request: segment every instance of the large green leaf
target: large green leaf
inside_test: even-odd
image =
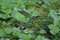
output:
[[[16,11],[13,11],[12,13],[12,17],[16,20],[18,21],[25,22],[25,16],[20,13]]]
[[[45,36],[38,35],[35,40],[48,40],[50,39],[43,37]]]
[[[0,14],[0,18],[5,19],[6,19],[11,17],[7,14]]]
[[[29,35],[24,34],[20,34],[19,37],[20,38],[22,38],[24,40],[31,40]]]
[[[18,37],[20,33],[20,30],[17,28],[13,28],[12,31],[13,31],[12,34],[13,35]]]
[[[4,30],[5,34],[11,34],[12,33],[12,29],[10,28],[5,28]]]
[[[48,26],[50,30],[50,31],[53,35],[57,35],[55,34],[59,33],[60,30],[59,27],[56,26],[52,24]]]

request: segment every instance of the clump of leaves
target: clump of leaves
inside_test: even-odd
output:
[[[60,36],[58,36],[60,32],[60,7],[59,9],[60,5],[59,6],[60,2],[59,4],[60,0],[0,0],[0,34],[1,40],[5,40],[3,39],[8,40],[51,40],[49,39],[54,40],[59,40],[60,38],[57,38]]]

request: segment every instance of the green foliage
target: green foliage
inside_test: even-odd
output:
[[[0,40],[60,40],[60,0],[0,0]]]
[[[60,29],[56,26],[52,24],[50,26],[49,24],[50,31],[53,35],[57,35],[55,34],[59,33]]]
[[[5,35],[3,30],[1,28],[0,30],[0,37],[3,37]]]
[[[38,37],[34,40],[50,40],[44,37],[39,35],[40,36],[36,36]]]
[[[46,34],[47,32],[45,30],[41,29],[40,32],[40,34]]]
[[[21,34],[18,36],[24,40],[31,40],[29,36],[30,35]]]
[[[33,31],[29,29],[25,29],[24,32],[25,33],[33,33]]]
[[[6,40],[11,40],[8,38],[6,38]]]
[[[19,36],[20,32],[20,30],[16,28],[11,29],[13,30],[13,31],[12,35],[17,36]]]
[[[4,19],[10,18],[9,17],[9,15],[7,14],[0,14],[0,17]]]
[[[14,18],[19,21],[25,22],[25,16],[18,12],[14,11],[12,13],[13,18]]]
[[[59,16],[56,14],[58,14],[55,10],[51,10],[49,15],[53,18],[54,22],[53,20],[53,24],[49,25],[50,32],[54,35],[57,35],[55,34],[59,33],[60,29],[58,25],[59,23]]]
[[[10,28],[5,28],[4,30],[5,34],[11,34],[12,33],[12,29]]]
[[[30,15],[33,16],[38,16],[39,15],[39,11],[38,11],[34,9],[30,9],[28,10]]]

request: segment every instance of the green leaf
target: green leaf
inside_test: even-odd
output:
[[[13,33],[11,34],[18,37],[20,34],[20,30],[17,28],[13,28]]]
[[[0,14],[0,18],[6,19],[10,17],[8,14]]]
[[[25,19],[25,23],[29,22],[30,18],[26,17]]]
[[[47,32],[45,30],[41,29],[40,32],[40,34],[46,34]]]
[[[24,40],[30,40],[30,36],[25,34],[20,34],[19,37],[20,38]]]
[[[18,0],[17,3],[21,5],[25,4],[24,3],[24,0]]]
[[[29,29],[25,29],[24,32],[25,33],[33,33],[33,31]]]
[[[28,5],[32,6],[36,3],[35,2],[30,0],[26,0],[24,1],[26,5]]]
[[[48,26],[50,30],[50,31],[53,35],[57,35],[55,34],[59,33],[60,30],[59,27],[56,26],[52,24]]]
[[[6,40],[11,40],[8,38],[6,38]]]
[[[35,40],[43,40],[43,37],[39,35],[40,36],[37,36]]]
[[[25,22],[25,16],[20,13],[16,11],[13,11],[12,13],[12,17],[16,20],[18,21]]]
[[[28,11],[31,16],[36,16],[40,15],[39,11],[34,9],[29,9]]]
[[[6,10],[1,10],[6,13],[6,15],[11,13],[12,10],[10,9],[4,9]]]
[[[35,40],[48,40],[50,39],[43,37],[45,36],[38,35]]]
[[[6,35],[7,34],[11,34],[12,33],[12,29],[10,28],[6,28],[4,30]]]
[[[0,31],[0,37],[6,36],[5,35],[5,34],[3,30],[1,28]]]
[[[17,8],[20,10],[22,10],[26,8],[25,5],[21,5]]]

